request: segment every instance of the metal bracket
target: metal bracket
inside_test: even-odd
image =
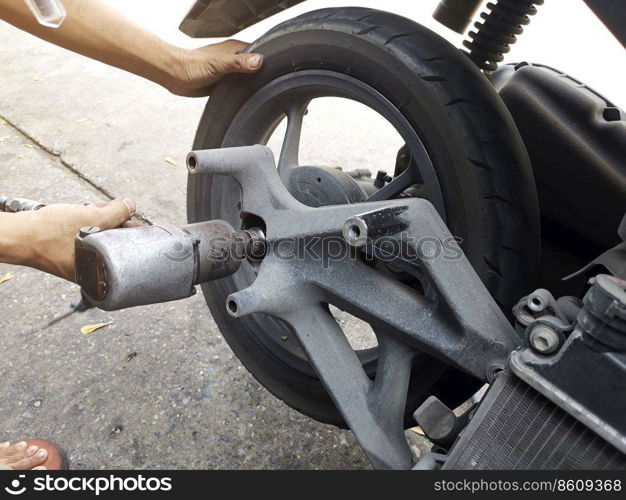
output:
[[[280,179],[271,150],[263,146],[194,151],[188,156],[188,170],[193,175],[225,175],[234,178],[241,185],[242,199],[241,212],[262,220],[266,228],[267,251],[252,286],[230,296],[227,303],[228,312],[235,317],[264,313],[283,320],[294,332],[333,400],[375,466],[379,468],[408,469],[412,467],[412,456],[404,435],[403,417],[412,360],[417,351],[426,352],[483,380],[493,371],[503,367],[509,354],[519,343],[518,337],[486,289],[432,205],[424,199],[391,200],[318,208],[305,206],[292,197]],[[379,358],[375,380],[367,376],[343,332],[329,311],[329,303],[371,324],[378,338]],[[421,293],[398,281],[391,274],[372,266],[367,259],[371,254],[420,277],[425,293]]]

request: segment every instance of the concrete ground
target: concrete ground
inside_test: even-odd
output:
[[[78,295],[78,287],[35,271],[0,264],[0,278],[10,272],[16,277],[0,285],[0,441],[39,436],[55,440],[65,447],[75,468],[283,468],[366,468],[370,466],[351,434],[315,422],[295,412],[269,394],[247,372],[231,352],[209,314],[201,295],[183,302],[129,310],[112,314],[98,311],[72,316],[47,329],[43,327],[53,318],[65,312]],[[0,22],[0,193],[43,200],[48,203],[104,200],[126,195],[136,199],[141,216],[151,221],[180,224],[185,222],[185,172],[183,164],[205,101],[177,98],[152,84],[49,45]],[[376,170],[386,156],[398,150],[394,132],[374,123],[367,111],[342,108],[350,124],[336,122],[336,103],[328,102],[311,111],[309,120],[321,126],[311,134],[304,156]],[[107,0],[116,7],[174,43],[196,45],[175,31],[188,2]],[[428,18],[435,0],[420,2],[407,11],[406,1],[390,0],[385,7],[432,25]],[[362,148],[346,157],[339,131],[350,130]],[[112,321],[112,325],[86,336],[79,332],[83,325]],[[530,45],[518,49],[518,57],[558,65],[548,58],[533,57]],[[253,40],[275,22],[271,20],[241,36]],[[410,434],[416,453],[424,452],[426,442]],[[311,0],[310,9],[336,4],[323,0]],[[281,20],[306,10],[304,5],[276,19]],[[600,78],[601,72],[590,65],[589,78]],[[351,3],[380,7],[376,0]],[[617,79],[609,80],[614,89],[623,88]],[[547,43],[540,52],[550,57]],[[579,59],[585,48],[572,52]]]

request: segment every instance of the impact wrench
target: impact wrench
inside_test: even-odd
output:
[[[67,313],[51,321],[48,326],[58,322],[75,312],[82,312],[93,307],[108,311],[114,311],[131,307],[175,301],[190,297],[196,293],[196,285],[230,276],[238,271],[242,261],[246,259],[257,260],[263,257],[265,245],[264,235],[261,229],[235,230],[227,221],[216,220],[182,226],[160,225],[115,229],[104,231],[94,226],[82,228],[75,239],[75,256],[76,282],[81,288],[82,300]],[[13,213],[41,209],[45,204],[29,200],[14,198],[0,198],[0,210]]]
[[[244,259],[261,259],[265,251],[265,242],[263,233],[260,229],[236,230],[226,221],[216,220],[182,226],[159,225],[101,231],[96,227],[83,228],[75,241],[76,281],[91,304],[105,311],[114,311],[131,307],[175,301],[190,297],[196,293],[196,285],[230,276],[238,271]]]

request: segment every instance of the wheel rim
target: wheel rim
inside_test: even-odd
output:
[[[325,97],[341,97],[363,104],[385,118],[402,138],[409,149],[411,161],[405,172],[375,194],[369,200],[383,200],[397,197],[410,186],[419,182],[423,185],[428,198],[445,221],[446,217],[442,191],[435,169],[425,147],[409,122],[393,104],[373,88],[349,76],[339,73],[315,70],[292,73],[273,81],[258,91],[237,113],[226,132],[222,147],[233,147],[267,143],[281,121],[286,117],[288,122],[278,167],[284,182],[292,168],[297,168],[303,122],[306,109],[312,100]],[[247,328],[268,351],[292,368],[308,376],[317,377],[297,342],[290,341],[291,335],[287,327],[278,320],[264,315],[255,315],[241,319]],[[241,199],[238,185],[230,179],[220,178],[213,181],[210,202],[212,215],[237,225],[241,224],[237,200]],[[226,296],[251,285],[255,278],[255,269],[246,263],[236,275],[223,281],[222,285]],[[374,374],[378,348],[356,351],[367,374]]]

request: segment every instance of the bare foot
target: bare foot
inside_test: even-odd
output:
[[[42,470],[46,468],[40,465],[46,461],[48,454],[47,450],[34,446],[28,446],[25,440],[12,445],[8,442],[0,444],[0,466],[7,467],[16,470]]]

